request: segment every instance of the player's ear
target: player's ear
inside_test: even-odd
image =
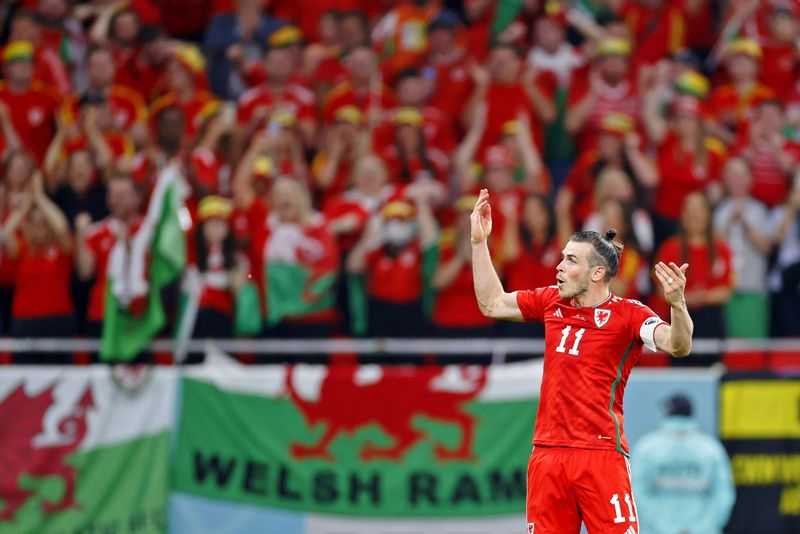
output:
[[[592,271],[591,278],[593,282],[598,282],[602,281],[605,277],[606,269],[601,265],[597,265],[599,266],[594,267]]]

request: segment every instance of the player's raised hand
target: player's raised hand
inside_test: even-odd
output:
[[[478,199],[470,216],[471,224],[471,241],[474,245],[485,241],[491,233],[492,225],[491,208],[489,202],[489,194],[487,189],[481,189]]]
[[[672,306],[678,305],[684,302],[684,292],[686,284],[686,278],[685,273],[689,266],[686,262],[679,267],[672,261],[667,265],[662,262],[658,262],[655,266],[655,273],[663,288],[664,292],[665,300]]]

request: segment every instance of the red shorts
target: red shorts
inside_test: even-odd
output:
[[[579,534],[582,520],[590,534],[638,534],[638,522],[635,503],[633,498],[628,460],[623,454],[614,451],[536,446],[530,456],[527,477],[527,511],[528,533],[533,534]]]

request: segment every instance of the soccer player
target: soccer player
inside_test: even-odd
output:
[[[591,534],[638,534],[638,524],[631,486],[627,443],[623,431],[623,394],[628,377],[644,346],[652,350],[658,349],[677,357],[685,357],[690,353],[693,325],[684,300],[685,272],[689,265],[659,264],[654,268],[671,308],[671,324],[666,323],[651,310],[637,301],[620,298],[611,293],[608,282],[617,274],[622,246],[613,240],[616,232],[612,229],[603,236],[595,232],[575,233],[562,251],[563,258],[557,267],[556,285],[511,293],[505,292],[493,267],[487,243],[493,225],[488,190],[482,189],[471,216],[471,234],[474,284],[479,307],[485,315],[498,319],[544,322],[546,342],[543,379],[527,478],[527,517],[529,533],[578,534],[582,520]]]

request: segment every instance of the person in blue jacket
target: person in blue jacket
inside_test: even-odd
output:
[[[659,429],[642,437],[632,451],[631,464],[633,490],[642,532],[650,534],[706,534],[721,533],[729,519],[735,500],[735,489],[729,459],[721,443],[715,438],[702,433],[692,415],[692,405],[688,398],[682,395],[675,395],[667,401],[667,417]]]

